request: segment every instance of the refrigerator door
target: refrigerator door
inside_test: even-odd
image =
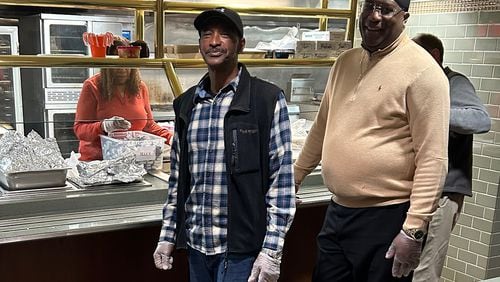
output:
[[[81,55],[83,56],[88,55],[88,48],[84,44],[82,38],[82,34],[88,30],[88,21],[72,20],[43,20],[43,34],[44,54],[59,55]],[[46,87],[81,87],[83,81],[90,76],[88,68],[47,68],[46,75]]]
[[[7,128],[15,129],[24,134],[23,125],[23,117],[22,100],[20,78],[20,72],[19,68],[0,68],[0,125]],[[0,26],[0,55],[18,55],[18,30],[17,26]]]
[[[75,116],[76,108],[68,108],[70,107],[62,109],[50,109],[46,111],[46,118],[48,126],[48,131],[46,137],[50,137],[56,139],[61,152],[64,158],[69,158],[71,154],[71,151],[78,152],[79,141],[74,132],[73,127]]]

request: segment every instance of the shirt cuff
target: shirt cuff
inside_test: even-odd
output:
[[[427,228],[428,222],[418,217],[410,215],[408,215],[403,225],[403,229],[417,229],[426,230]]]
[[[261,252],[266,254],[270,256],[270,257],[279,261],[281,261],[282,256],[282,252],[280,251],[272,250],[267,248],[263,248],[262,247]]]

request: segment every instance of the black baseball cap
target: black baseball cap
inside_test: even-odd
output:
[[[410,0],[396,0],[394,1],[398,3],[398,4],[404,11],[408,12],[410,4]]]
[[[241,39],[243,36],[243,25],[240,17],[238,13],[233,10],[223,7],[218,7],[213,9],[207,10],[199,14],[194,21],[194,25],[196,29],[200,32],[205,28],[209,21],[215,18],[221,19],[232,25],[237,32]]]

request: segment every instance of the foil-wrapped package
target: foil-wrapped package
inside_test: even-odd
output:
[[[135,154],[132,150],[123,154],[122,157],[116,159],[108,160],[85,162],[78,162],[76,165],[78,175],[73,175],[69,177],[70,180],[81,186],[100,185],[116,183],[127,183],[139,180],[147,173],[144,166],[135,162]]]
[[[5,133],[0,139],[0,171],[7,173],[30,171],[35,171],[55,169],[62,169],[67,167],[62,156],[56,141],[54,138],[43,139],[37,132],[31,131],[26,137],[21,133],[12,130]]]

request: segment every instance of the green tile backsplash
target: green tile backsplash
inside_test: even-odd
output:
[[[456,25],[457,23],[457,13],[446,13],[442,14],[439,14],[438,17],[437,24],[440,25]]]
[[[488,11],[484,12],[479,12],[479,23],[482,24],[491,24],[498,23],[500,18],[500,11]]]
[[[455,39],[454,41],[454,45],[453,49],[456,50],[474,50],[476,40],[474,39],[464,38],[466,39]],[[496,49],[496,46],[495,47]]]
[[[468,25],[470,26],[466,26],[466,36],[469,37],[483,37],[487,36],[488,32],[488,27],[485,25]]]
[[[466,31],[466,27],[464,26],[448,26],[443,28],[447,29],[446,30],[446,38],[461,38],[465,37]]]
[[[473,65],[472,67],[472,71],[471,75],[475,77],[483,77],[488,78],[492,77],[494,66],[492,65]]]
[[[474,24],[478,23],[478,20],[479,16],[477,12],[472,12],[468,13],[459,13],[458,16],[457,20],[457,24],[461,25],[466,24]]]
[[[475,50],[484,51],[495,51],[496,49],[497,43],[497,39],[495,38],[493,39],[477,39],[476,41]]]

